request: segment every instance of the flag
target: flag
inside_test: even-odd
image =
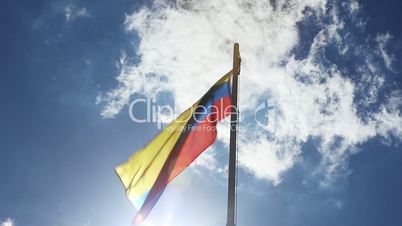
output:
[[[191,107],[185,111],[169,124],[152,140],[145,146],[131,155],[131,157],[124,163],[118,166],[115,170],[126,189],[126,193],[131,203],[139,210],[134,220],[134,223],[141,223],[148,215],[169,183],[188,166],[207,148],[215,141],[217,134],[216,127],[216,123],[231,113],[231,78],[232,72],[229,72],[213,85],[205,95]]]

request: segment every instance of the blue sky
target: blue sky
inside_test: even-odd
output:
[[[402,92],[402,2],[398,0],[346,2],[318,0],[310,1],[293,1],[290,5],[277,0],[275,6],[253,2],[229,5],[223,0],[215,4],[190,2],[99,1],[5,1],[0,9],[1,20],[0,89],[0,222],[1,226],[131,225],[135,210],[126,199],[123,188],[114,172],[114,168],[153,137],[159,131],[155,124],[133,123],[128,114],[128,103],[138,97],[154,97],[157,103],[175,105],[179,110],[188,106],[231,67],[231,44],[238,40],[243,56],[243,64],[240,88],[240,102],[243,107],[239,153],[238,225],[257,226],[273,225],[394,226],[402,224],[402,179],[401,120]],[[226,179],[224,174],[227,160],[227,125],[222,123],[218,142],[204,154],[200,160],[171,184],[149,217],[148,226],[212,226],[225,225],[226,201]],[[273,119],[258,118],[266,127],[258,129],[253,110],[265,101],[271,102],[276,113]],[[135,113],[144,114],[146,108],[135,108]]]

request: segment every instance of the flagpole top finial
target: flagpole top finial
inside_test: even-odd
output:
[[[240,64],[241,60],[239,48],[239,43],[236,42],[237,43],[234,43],[233,61],[233,74],[236,76],[238,76],[240,72]]]

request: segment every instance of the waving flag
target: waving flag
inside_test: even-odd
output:
[[[125,187],[127,196],[131,202],[139,211],[133,223],[140,223],[146,218],[170,181],[172,180],[180,173],[204,151],[208,147],[215,141],[217,134],[216,127],[216,123],[223,118],[231,113],[231,100],[230,83],[232,72],[229,72],[213,85],[205,95],[191,107],[186,110],[177,118],[163,129],[152,141],[132,155],[127,161],[116,168],[115,170]]]

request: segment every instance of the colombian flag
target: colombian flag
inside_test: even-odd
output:
[[[131,202],[139,211],[133,223],[140,223],[146,218],[166,187],[168,183],[178,175],[208,147],[215,141],[217,134],[216,127],[216,123],[231,113],[231,87],[230,83],[232,72],[229,72],[213,85],[205,95],[191,107],[186,110],[172,122],[168,125],[147,145],[136,152],[124,163],[118,166],[115,170],[125,187],[127,196]]]

